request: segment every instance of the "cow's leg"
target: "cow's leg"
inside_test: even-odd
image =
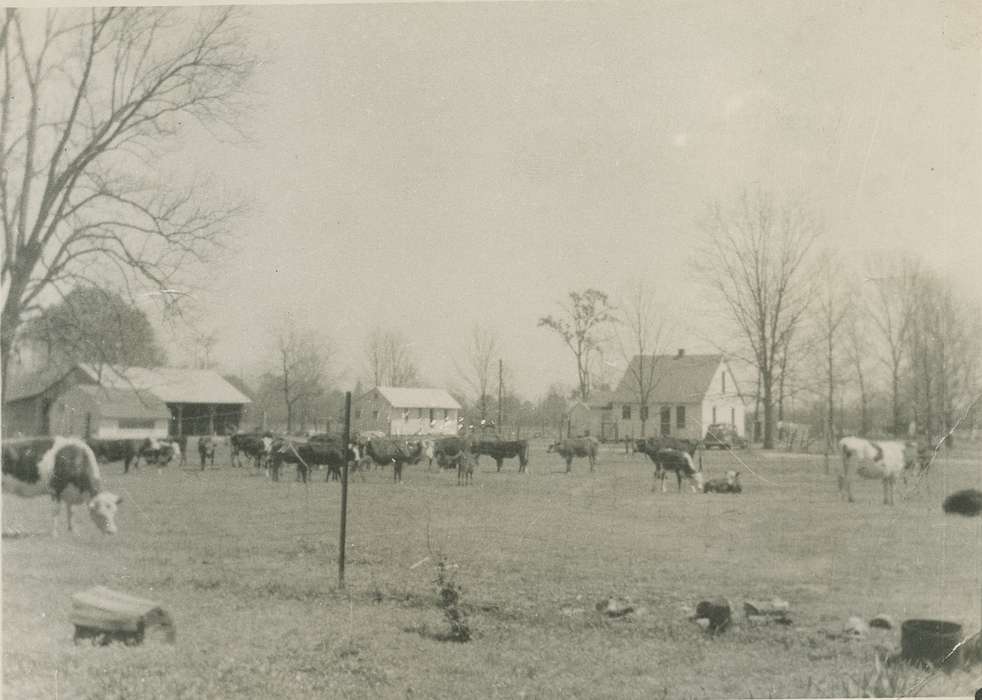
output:
[[[667,472],[664,468],[660,468],[661,490],[663,494],[667,493]]]
[[[883,481],[884,495],[884,505],[894,505],[894,489],[895,477],[889,476],[891,477],[885,477]]]
[[[495,459],[496,461],[497,471],[500,472],[502,468],[503,464],[503,460],[504,461],[502,457],[496,457]]]
[[[52,537],[58,537],[58,522],[60,515],[61,503],[59,498],[55,497],[53,501],[52,520]]]
[[[573,459],[572,455],[566,457],[566,464],[567,466],[566,471],[568,474],[571,470],[571,467]]]

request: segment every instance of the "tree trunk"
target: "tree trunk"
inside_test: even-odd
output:
[[[896,438],[906,433],[906,426],[902,425],[900,398],[900,387],[899,368],[895,365],[893,368],[891,381],[892,397],[893,433]]]
[[[775,409],[773,397],[773,377],[769,371],[761,373],[764,394],[763,398],[764,416],[764,436],[763,447],[766,449],[774,449],[774,409]]]

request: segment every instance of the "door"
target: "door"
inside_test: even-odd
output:
[[[660,434],[663,436],[669,436],[671,432],[671,409],[669,406],[661,407],[660,414]]]

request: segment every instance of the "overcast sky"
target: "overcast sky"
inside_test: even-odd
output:
[[[274,6],[249,8],[256,52],[263,58],[254,80],[253,108],[243,119],[253,143],[218,143],[192,135],[179,155],[183,165],[248,198],[253,210],[237,223],[234,248],[214,272],[202,300],[208,323],[221,339],[214,356],[228,372],[259,371],[271,342],[270,326],[289,316],[301,327],[316,326],[336,349],[336,365],[352,381],[364,369],[363,340],[375,324],[409,336],[423,375],[434,386],[460,385],[454,366],[475,321],[497,330],[518,392],[533,399],[555,381],[575,385],[574,360],[558,338],[535,323],[571,290],[597,287],[617,297],[635,280],[644,279],[680,319],[665,348],[707,352],[720,331],[705,320],[711,306],[690,270],[703,210],[710,201],[730,202],[747,186],[803,196],[827,225],[826,243],[850,254],[901,249],[918,254],[982,299],[982,148],[980,144],[980,6],[974,2],[709,2],[614,4],[521,3]]]

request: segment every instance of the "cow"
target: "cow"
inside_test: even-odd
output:
[[[100,531],[107,535],[117,534],[115,515],[122,498],[101,489],[101,477],[94,452],[82,439],[54,437],[50,438],[21,438],[2,441],[2,491],[26,497],[50,494],[54,502],[52,525],[52,536],[58,536],[57,524],[62,502],[66,505],[68,531],[74,533],[71,506],[86,503],[90,516]]]
[[[526,440],[507,441],[496,438],[488,439],[477,439],[472,446],[472,450],[475,456],[486,455],[495,459],[498,473],[500,472],[505,458],[512,458],[517,457],[519,461],[519,473],[525,472],[528,462],[529,446]]]
[[[683,476],[693,482],[691,487],[693,491],[703,491],[704,482],[702,473],[696,469],[692,455],[684,449],[666,448],[645,452],[655,464],[654,478],[661,481],[661,492],[666,493],[666,478],[669,471],[675,472],[678,484],[678,489],[681,493]],[[656,489],[653,484],[652,490]]]
[[[142,444],[142,440],[125,439],[87,438],[86,442],[92,450],[99,462],[108,463],[119,461],[123,462],[124,474],[128,472],[131,465],[137,457]]]
[[[702,489],[704,493],[730,493],[737,494],[742,492],[739,477],[740,475],[738,471],[731,470],[726,472],[725,477],[720,479],[713,479],[706,481]]]
[[[599,440],[591,436],[577,438],[568,438],[555,442],[548,447],[547,452],[555,452],[562,456],[566,462],[566,472],[570,473],[573,457],[587,457],[590,465],[590,472],[594,471],[597,455],[599,451]]]
[[[477,455],[468,451],[464,451],[461,456],[457,460],[457,480],[458,486],[471,484],[473,480],[473,476],[477,460]]]
[[[171,438],[171,442],[179,448],[179,466],[185,466],[187,463],[187,449],[188,437],[184,433]]]
[[[894,486],[897,478],[904,475],[918,463],[918,450],[916,444],[899,441],[873,441],[858,437],[852,436],[842,438],[839,442],[843,460],[843,472],[838,479],[839,492],[850,502],[854,501],[851,489],[850,466],[853,461],[857,463],[857,472],[861,477],[882,480],[885,505],[894,505]]]
[[[214,464],[216,446],[216,442],[215,437],[208,435],[198,437],[197,447],[200,459],[201,471],[205,470],[206,466],[206,462],[210,461],[212,468]]]
[[[180,460],[182,452],[179,445],[175,442],[168,439],[146,438],[142,443],[137,453],[135,461],[136,466],[139,466],[139,459],[143,458],[147,465],[155,464],[158,468],[169,464],[172,459],[176,459]]]
[[[231,461],[234,466],[241,467],[241,454],[253,459],[256,469],[260,470],[264,467],[272,448],[273,439],[270,433],[235,433],[229,437],[229,441],[231,453]]]
[[[437,463],[441,468],[448,469],[454,469],[459,467],[459,464],[465,453],[470,452],[472,448],[471,442],[467,438],[454,436],[443,438],[437,441],[434,446],[434,453]]]
[[[304,483],[308,482],[309,472],[312,467],[322,465],[327,466],[326,480],[340,480],[342,466],[358,459],[350,444],[347,450],[342,448],[342,438],[327,434],[312,435],[308,440],[281,438],[275,441],[270,453],[270,469],[273,481],[279,481],[279,470],[282,463],[296,464],[297,478]]]
[[[411,442],[392,438],[371,438],[365,446],[366,453],[376,465],[383,466],[390,464],[393,466],[393,477],[395,482],[402,482],[402,467],[407,463],[417,463],[421,460],[423,453],[423,444],[418,441]]]

